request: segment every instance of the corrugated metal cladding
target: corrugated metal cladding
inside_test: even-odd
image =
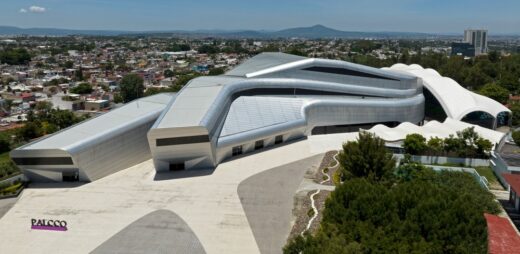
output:
[[[169,102],[176,95],[165,93],[136,100],[123,106],[34,142],[13,150],[10,155],[18,166],[34,181],[60,181],[74,173],[78,175],[77,180],[84,181],[92,181],[126,168],[151,158],[151,155],[146,135],[149,130]]]
[[[302,116],[302,104],[304,103],[304,99],[297,98],[277,97],[270,97],[260,96],[256,97],[250,96],[244,96],[237,99],[232,103],[223,127],[220,137],[223,137],[247,131],[305,118]]]

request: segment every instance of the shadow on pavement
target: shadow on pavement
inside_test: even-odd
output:
[[[175,171],[163,172],[156,172],[156,173],[153,180],[156,181],[160,181],[177,179],[186,178],[206,176],[213,174],[214,170],[216,169],[196,169],[192,170]]]

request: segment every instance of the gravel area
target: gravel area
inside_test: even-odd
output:
[[[337,170],[339,165],[333,168],[329,167],[332,165],[336,164],[333,158],[336,155],[337,151],[328,151],[323,158],[321,163],[320,164],[319,169],[314,176],[314,182],[326,185],[334,186],[333,180],[333,176],[336,171]],[[327,172],[328,176],[329,176],[329,180],[325,182],[321,182],[326,178],[324,174],[323,173],[323,169],[326,169],[324,168],[329,168]]]

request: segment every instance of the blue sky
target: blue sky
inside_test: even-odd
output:
[[[125,30],[174,30],[217,29],[234,30],[238,29],[275,30],[286,28],[321,24],[338,29],[354,31],[398,31],[448,33],[461,33],[466,28],[488,28],[494,34],[507,33],[520,34],[520,0],[258,0],[254,1],[240,0],[68,0],[0,0],[0,25],[24,27],[48,27],[82,29]]]

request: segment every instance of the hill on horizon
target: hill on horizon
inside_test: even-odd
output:
[[[309,39],[330,38],[347,38],[351,39],[360,38],[425,38],[435,36],[439,36],[434,34],[410,32],[372,32],[350,31],[343,31],[331,28],[319,24],[308,27],[302,27],[290,28],[277,31],[238,30],[234,31],[224,30],[191,30],[151,31],[135,31],[113,30],[81,30],[53,28],[22,28],[11,26],[0,26],[0,35],[9,36],[65,36],[76,35],[99,36],[167,36],[208,37],[231,38],[257,38],[261,39],[278,38],[305,38]]]

